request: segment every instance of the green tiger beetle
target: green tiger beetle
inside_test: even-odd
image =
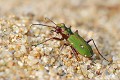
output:
[[[33,24],[30,26],[35,25],[40,25],[49,27],[53,28],[52,32],[56,32],[56,33],[61,35],[63,37],[61,38],[53,37],[48,39],[41,43],[43,43],[53,39],[56,40],[61,41],[65,40],[68,42],[63,44],[67,46],[70,46],[77,60],[79,60],[78,55],[79,54],[87,58],[91,59],[91,58],[93,55],[94,54],[92,49],[90,45],[88,43],[92,41],[93,41],[93,43],[97,51],[102,58],[109,62],[111,61],[109,61],[105,58],[102,56],[97,47],[93,39],[91,39],[87,41],[86,41],[78,34],[78,30],[77,30],[74,32],[72,32],[71,27],[67,28],[69,27],[66,27],[64,23],[61,23],[57,24],[55,23],[51,20],[47,18],[48,20],[55,24],[55,25],[56,26],[51,26],[43,24]]]
[[[43,43],[53,39],[56,40],[61,41],[66,40],[67,43],[64,43],[65,46],[70,46],[73,52],[73,53],[75,56],[77,60],[78,62],[79,60],[78,54],[79,54],[87,58],[91,59],[93,55],[94,54],[92,49],[90,45],[88,43],[92,41],[97,51],[102,58],[111,63],[111,62],[102,56],[97,47],[93,39],[91,39],[87,41],[86,41],[78,34],[78,30],[77,30],[74,32],[72,32],[71,27],[67,28],[69,27],[66,27],[64,23],[61,23],[57,24],[53,22],[53,21],[47,18],[47,19],[53,23],[54,24],[56,25],[55,26],[51,26],[43,24],[31,24],[34,25],[40,25],[50,27],[54,29],[51,31],[58,33],[56,34],[60,34],[62,38],[54,37],[48,39],[41,43]],[[97,52],[96,54],[98,55]]]

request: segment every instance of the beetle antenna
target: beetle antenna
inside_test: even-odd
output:
[[[31,24],[31,26],[36,25],[48,26],[49,27],[56,28],[54,26],[44,25],[46,24],[42,24],[38,23],[40,24]]]
[[[51,22],[56,25],[57,24],[50,19],[46,17],[45,19],[49,20]]]

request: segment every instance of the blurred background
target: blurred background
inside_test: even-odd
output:
[[[0,0],[0,15],[1,17],[5,15],[12,14],[19,16],[22,15],[34,15],[36,19],[40,19],[45,17],[52,18],[52,19],[55,18],[55,20],[63,22],[70,25],[78,25],[85,24],[86,26],[99,27],[103,27],[103,28],[107,27],[107,28],[112,35],[118,35],[120,28],[119,21],[120,23],[120,0],[74,0],[50,0],[23,0],[25,1],[17,0]],[[118,33],[115,33],[114,30],[115,28],[117,32],[118,30]],[[113,28],[110,28],[111,27]]]
[[[17,24],[21,22],[21,24],[29,25],[36,22],[43,22],[43,20],[45,17],[49,18],[55,22],[56,23],[64,23],[68,26],[72,25],[72,30],[75,31],[75,30],[79,30],[79,34],[86,40],[93,38],[98,46],[100,50],[101,53],[106,53],[102,55],[107,55],[111,57],[112,57],[113,60],[119,61],[120,53],[120,0],[0,0],[0,23],[5,25],[4,27],[11,22],[17,23]],[[21,76],[25,79],[26,76],[25,76],[27,73],[29,77],[29,74],[31,79],[35,79],[35,77],[34,76],[36,68],[34,68],[27,66],[27,70],[21,71],[21,68],[18,67],[16,66],[17,67],[13,69],[14,71],[18,68],[20,69],[18,73]],[[11,66],[14,64],[12,63],[7,65],[11,67],[10,68],[9,71],[5,73],[1,73],[0,74],[2,77],[6,77],[3,75],[6,74],[7,76],[8,77],[2,79],[12,79],[15,73],[13,73],[10,75],[7,75],[11,71],[12,72]],[[41,73],[39,72],[35,74],[39,77],[40,74],[42,77],[47,74],[48,77],[48,75],[50,76],[51,75],[47,73]],[[28,19],[28,21],[23,21],[19,21],[19,19],[25,19],[21,17],[25,17],[26,20]],[[14,16],[12,15],[17,16],[15,20],[13,18],[9,18],[10,16]],[[120,73],[118,72],[115,73],[118,74],[112,79],[116,79],[117,80],[116,76],[118,76]],[[18,62],[18,66],[20,64],[20,67],[21,67],[21,64],[24,65],[24,64]],[[9,40],[5,38],[4,42],[6,41],[6,45],[8,45],[6,40],[7,40]],[[2,71],[4,72],[4,69],[1,67],[0,71]],[[20,59],[22,63],[23,58],[25,57],[21,57]],[[2,28],[3,26],[0,27],[1,31],[2,32],[3,31]],[[18,75],[15,75],[18,77],[14,79],[16,79],[19,80]],[[12,29],[8,30],[7,29],[5,30],[9,32]],[[1,45],[3,43],[1,39],[0,42]],[[80,79],[81,78],[76,77],[76,80]],[[41,64],[46,66],[45,63],[41,63]],[[4,33],[1,33],[0,35],[3,35]],[[23,36],[26,36],[26,34],[23,34]],[[116,64],[115,66],[118,65],[120,64]],[[54,70],[52,66],[53,71],[54,73]],[[55,75],[58,75],[56,72]],[[1,58],[3,58],[1,54]],[[36,66],[38,65],[35,65],[32,67]],[[23,72],[24,73],[26,74],[23,75]],[[38,78],[41,79],[42,80],[42,79],[43,78]],[[32,28],[30,29],[31,31],[32,29]],[[28,32],[29,30],[29,29],[27,30]],[[28,44],[27,47],[29,47]],[[64,58],[63,55],[62,58]],[[16,60],[18,59],[19,61],[18,57]],[[34,63],[36,64],[38,62]],[[28,64],[26,64],[26,65],[30,65]],[[96,75],[97,74],[93,75],[96,76]],[[54,78],[57,79],[57,78],[58,77]],[[32,59],[31,62],[32,64]],[[100,75],[98,78],[99,79]],[[7,21],[8,19],[8,23]]]

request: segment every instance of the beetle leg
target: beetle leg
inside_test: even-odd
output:
[[[78,62],[79,60],[80,62],[80,58],[78,57],[78,53],[71,45],[71,48]]]
[[[51,37],[53,38],[50,38],[42,42],[41,43],[41,44],[50,40],[54,39],[60,41],[65,39],[63,38]]]
[[[97,50],[98,53],[95,53],[100,60],[100,58],[98,54],[100,53],[95,43],[94,45]],[[90,40],[86,41],[88,43],[92,41],[93,41],[94,44],[94,41],[93,39],[88,39]]]
[[[74,54],[75,54],[75,56],[78,62],[79,60],[80,62],[80,58],[78,56],[78,52],[71,46],[72,49]],[[88,76],[86,77],[83,72],[81,68],[81,65],[80,68],[81,72],[84,77],[88,78]]]
[[[69,44],[65,43],[60,46],[60,51],[62,51],[64,47],[69,46]],[[73,53],[69,54],[69,58],[72,58],[72,54]]]
[[[65,46],[70,46],[66,43],[64,43],[60,48],[60,50],[61,52],[64,47]]]
[[[90,40],[86,41],[88,43],[94,39],[88,39]]]
[[[103,56],[99,51],[93,39],[91,39],[86,42],[89,43],[91,41],[93,41],[93,43],[99,55],[104,59],[109,62],[110,62],[110,61],[103,57]]]
[[[35,46],[39,44],[41,44],[50,40],[54,39],[60,41],[64,40],[64,38],[61,38],[53,37],[51,38],[50,38],[42,42],[35,45]]]

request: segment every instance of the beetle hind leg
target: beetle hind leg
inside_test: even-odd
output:
[[[78,62],[79,60],[80,62],[80,59],[78,55],[78,53],[71,45],[71,48]],[[81,65],[80,68],[81,72],[84,77],[89,79],[88,74],[86,77],[84,74],[81,68]]]
[[[98,54],[96,52],[97,57],[98,55],[99,54],[103,59],[111,63],[112,62],[108,60],[104,57],[103,56],[99,51],[93,39],[91,39],[86,42],[88,43],[92,41],[98,53]]]

